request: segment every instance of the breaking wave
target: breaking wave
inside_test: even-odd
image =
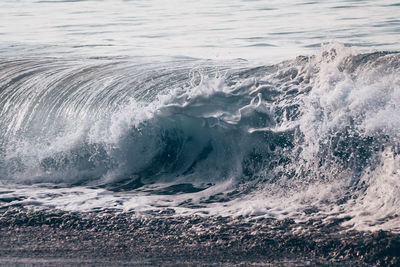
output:
[[[117,191],[146,190],[151,193],[165,195],[210,191],[206,202],[235,202],[235,209],[242,211],[249,201],[262,198],[259,210],[253,206],[251,213],[258,213],[277,202],[284,214],[299,214],[293,207],[302,205],[305,216],[324,213],[339,214],[352,218],[348,223],[400,230],[394,222],[399,215],[400,197],[400,162],[399,158],[400,116],[400,54],[393,52],[358,53],[350,48],[334,45],[313,56],[300,56],[293,60],[270,66],[247,67],[243,62],[222,63],[217,66],[213,62],[190,60],[157,63],[135,62],[130,59],[90,59],[86,60],[38,59],[2,60],[0,64],[0,177],[3,182],[24,184],[51,183],[67,186],[87,186]],[[282,198],[289,199],[284,206]]]

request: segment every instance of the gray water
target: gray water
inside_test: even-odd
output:
[[[400,3],[394,0],[367,1],[363,0],[351,1],[344,0],[324,1],[279,0],[267,1],[225,1],[221,0],[187,1],[180,0],[166,1],[161,0],[139,1],[0,1],[0,56],[14,57],[39,55],[44,56],[73,56],[84,57],[115,56],[186,57],[214,59],[232,59],[239,58],[260,62],[277,63],[283,59],[290,59],[301,54],[314,53],[323,43],[338,42],[358,48],[363,51],[380,50],[395,50],[399,48],[400,40]]]
[[[399,263],[400,201],[400,4],[396,1],[156,1],[0,1],[0,264],[20,264],[36,259],[38,263],[74,263],[84,259],[105,264],[114,258],[122,263],[149,264],[200,263],[304,265],[308,263],[358,265],[362,264],[395,265]]]

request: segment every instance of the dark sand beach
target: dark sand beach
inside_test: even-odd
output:
[[[155,265],[185,266],[191,265],[234,266],[252,265],[295,266],[311,265],[316,266],[397,266],[400,262],[399,254],[400,248],[399,235],[383,231],[373,232],[346,231],[334,221],[327,224],[319,221],[310,221],[306,223],[296,223],[292,220],[283,220],[248,218],[203,217],[199,216],[183,217],[172,217],[167,210],[164,214],[139,217],[129,213],[117,213],[113,211],[98,213],[74,213],[58,211],[33,211],[17,208],[10,208],[0,212],[0,264],[5,265],[76,265],[80,266]]]

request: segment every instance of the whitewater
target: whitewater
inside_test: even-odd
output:
[[[307,260],[318,258],[324,264],[397,264],[400,226],[400,29],[400,5],[394,1],[229,1],[173,1],[169,4],[155,0],[146,2],[136,1],[4,1],[0,5],[0,76],[0,225],[7,227],[16,226],[55,225],[64,231],[67,220],[81,221],[76,225],[96,225],[109,215],[108,225],[124,225],[118,220],[133,220],[129,225],[151,232],[152,225],[170,224],[184,233],[193,231],[222,237],[226,235],[217,231],[225,224],[251,228],[251,238],[261,238],[266,230],[277,245],[265,245],[261,239],[247,246],[283,247],[267,256],[276,264],[302,265],[307,262],[280,261],[293,256],[292,243],[285,243],[285,235],[290,233],[303,242]],[[326,233],[332,241],[317,253],[307,239],[322,240],[320,233]],[[247,253],[238,261],[234,257],[220,258],[222,262],[249,263]],[[382,250],[373,253],[362,244],[382,244]],[[161,236],[168,235],[169,226],[160,230]],[[183,235],[187,242],[192,243],[195,237]],[[227,235],[239,237],[247,232],[232,233]],[[198,256],[197,263],[211,263]],[[159,237],[163,245],[171,239]],[[153,251],[146,259],[160,255]],[[83,236],[89,228],[79,228]],[[263,254],[249,249],[253,256]],[[75,226],[67,226],[68,231],[76,230]],[[144,264],[143,258],[135,264]]]

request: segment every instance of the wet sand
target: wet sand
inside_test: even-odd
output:
[[[328,224],[311,220],[306,223],[297,223],[291,220],[283,220],[252,218],[234,218],[193,216],[189,217],[174,217],[173,211],[167,210],[162,214],[141,216],[131,213],[120,213],[113,211],[94,213],[72,213],[61,211],[34,211],[16,207],[1,209],[0,216],[0,265],[57,266],[71,265],[75,266],[158,265],[215,265],[219,266],[248,265],[298,266],[306,265],[355,266],[395,266],[400,264],[400,235],[382,231],[373,233],[369,232],[347,231],[338,225],[341,221],[332,221]]]

